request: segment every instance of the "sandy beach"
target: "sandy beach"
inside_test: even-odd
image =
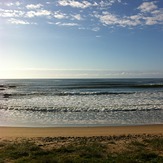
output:
[[[132,126],[119,126],[99,127],[63,127],[43,128],[38,128],[18,127],[0,127],[0,137],[2,138],[13,137],[11,138],[22,137],[30,138],[35,137],[82,137],[101,136],[110,136],[114,135],[118,136],[121,135],[125,135],[132,134],[130,135],[137,134],[151,134],[155,135],[159,134],[163,134],[163,125],[161,124],[159,125],[152,125]]]

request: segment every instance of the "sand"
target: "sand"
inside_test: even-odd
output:
[[[154,135],[163,134],[163,124],[159,124],[161,125],[150,125],[130,126],[118,126],[98,127],[62,127],[42,128],[38,128],[18,127],[0,127],[0,138],[15,138],[19,137],[24,138],[46,137],[83,137],[102,136],[111,136],[116,135],[114,136],[125,135],[129,135],[129,134],[133,135],[150,134]]]

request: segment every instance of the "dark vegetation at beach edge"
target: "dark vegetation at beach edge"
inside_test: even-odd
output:
[[[163,135],[148,135],[142,134],[144,135],[132,135],[110,136],[102,137],[104,136],[96,137],[61,137],[29,138],[23,139],[25,138],[9,139],[0,139],[0,163],[6,163],[10,162],[21,163],[67,163],[85,163],[90,162],[94,163],[98,162],[105,163],[109,162],[114,163],[139,163],[143,162],[162,163],[163,161]]]

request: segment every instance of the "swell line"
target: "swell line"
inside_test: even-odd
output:
[[[114,106],[110,106],[107,108],[86,108],[68,107],[55,107],[51,106],[47,107],[35,106],[0,106],[0,110],[4,110],[24,111],[41,112],[108,112],[125,111],[144,111],[159,110],[163,110],[163,104],[154,104],[156,105],[150,104],[141,104],[139,105],[128,105]],[[148,106],[146,109],[145,106]],[[118,108],[115,108],[116,107]],[[144,108],[141,108],[142,107]]]

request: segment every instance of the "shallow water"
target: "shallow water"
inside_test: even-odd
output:
[[[49,79],[47,80],[0,80],[0,126],[27,126],[34,127],[38,126],[40,127],[63,126],[88,126],[111,125],[126,125],[149,124],[163,124],[163,79],[59,79]]]

